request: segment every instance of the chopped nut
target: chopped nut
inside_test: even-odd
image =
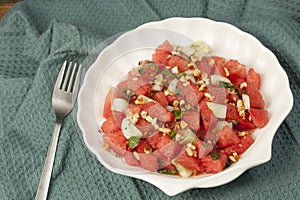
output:
[[[196,148],[196,146],[191,143],[189,143],[188,142],[187,147],[192,149],[193,150],[197,149]]]
[[[227,76],[231,75],[230,74],[229,70],[225,67],[224,66],[225,75]]]
[[[103,145],[104,150],[107,150],[109,148],[109,144],[105,143]]]
[[[239,131],[238,134],[238,136],[243,137],[241,136],[245,136],[248,132],[244,131]]]
[[[237,102],[237,107],[240,111],[243,106],[243,102],[240,98]]]
[[[194,150],[193,152],[193,156],[196,157],[197,157],[197,151]]]
[[[144,104],[145,102],[144,98],[142,96],[138,96],[140,97],[137,97],[136,101],[135,99],[135,104]]]
[[[237,97],[235,96],[233,96],[233,101],[237,102],[235,101],[237,101]]]
[[[213,96],[209,93],[205,92],[207,93],[204,93],[204,95],[207,99],[208,101],[212,101],[213,100]]]
[[[188,102],[186,105],[185,103],[185,106],[186,110],[190,110],[191,106]]]
[[[250,114],[248,118],[250,122],[251,120],[252,122],[252,118]]]
[[[240,84],[240,89],[248,87],[247,86],[247,82],[244,82]]]
[[[239,111],[239,116],[243,118],[241,119],[245,119],[246,114],[245,116],[245,110],[244,109]]]
[[[136,160],[140,160],[140,154],[139,156],[138,152],[134,151],[133,154],[136,159]]]
[[[144,150],[145,153],[148,154],[152,153],[152,148],[150,147],[145,147]]]
[[[178,100],[174,100],[173,102],[173,106],[176,107],[180,106],[179,105],[179,104]]]
[[[164,133],[170,133],[171,131],[171,129],[163,127],[159,128],[158,130]]]
[[[229,159],[234,163],[238,162],[237,161],[234,157],[235,156],[229,156]]]
[[[232,153],[234,158],[238,161],[240,157],[239,156],[236,152],[234,152]]]
[[[146,116],[145,120],[149,122],[150,122],[154,119],[150,116]]]
[[[186,148],[186,153],[187,151],[188,156],[193,156],[193,150],[189,148]]]
[[[147,112],[145,111],[141,111],[141,116],[144,120],[147,116]]]
[[[178,107],[174,107],[173,109],[174,111],[179,110],[181,109]]]
[[[198,175],[198,171],[197,170],[193,170],[193,173],[191,173],[195,176],[197,176]]]
[[[203,84],[200,85],[199,90],[200,91],[202,91],[206,89],[207,85],[203,83]]]
[[[188,66],[188,68],[193,70],[194,68],[195,70],[195,65],[193,63],[189,63]]]
[[[140,117],[138,113],[133,113],[135,114],[129,114],[130,119],[133,124],[136,124],[139,119],[139,117]]]
[[[195,69],[193,72],[193,75],[196,77],[201,75],[201,74],[199,69]]]
[[[171,93],[167,90],[164,91],[165,96],[167,96]]]

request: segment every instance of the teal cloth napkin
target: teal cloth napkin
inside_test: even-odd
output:
[[[183,17],[202,17],[230,23],[252,34],[275,53],[290,79],[291,88],[294,96],[294,108],[276,133],[272,147],[272,159],[267,163],[248,170],[237,179],[225,185],[214,188],[189,190],[173,197],[169,197],[153,185],[143,181],[113,173],[106,169],[86,147],[77,126],[74,113],[65,118],[58,147],[49,192],[48,199],[298,199],[300,194],[300,147],[299,105],[300,95],[299,91],[300,69],[300,2],[275,0],[271,1],[249,0],[216,0],[190,1],[168,0],[164,1],[154,0],[119,1],[93,0],[86,1],[74,0],[41,0],[37,1],[26,0],[15,5],[4,17],[0,23],[0,160],[0,199],[33,199],[35,195],[55,120],[51,105],[51,94],[57,74],[62,63],[65,59],[82,62],[94,47],[114,35],[135,28],[144,23],[176,16]]]

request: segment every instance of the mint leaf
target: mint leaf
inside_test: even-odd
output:
[[[212,158],[212,160],[216,160],[220,158],[220,155],[216,152],[211,152],[210,154]]]
[[[138,136],[133,136],[129,138],[128,137],[127,145],[130,149],[134,149],[140,142],[140,137]]]
[[[165,69],[161,71],[161,75],[162,74],[166,75],[167,78],[175,78],[175,76],[167,69]]]
[[[175,116],[174,119],[177,120],[182,118],[183,116],[183,112],[179,110],[174,110],[173,112]]]
[[[135,94],[131,89],[127,88],[127,89],[122,90],[123,95],[127,98],[129,99]]]
[[[174,129],[170,134],[169,137],[173,139],[177,133],[177,130]]]
[[[161,169],[157,171],[159,172],[157,173],[163,174],[172,175],[176,175],[176,171],[175,170],[165,169]]]
[[[233,89],[237,88],[231,83],[226,82],[222,81],[220,81],[219,84],[220,87],[228,88]]]

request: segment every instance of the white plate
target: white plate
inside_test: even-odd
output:
[[[293,103],[293,97],[289,85],[288,77],[280,65],[274,54],[260,43],[256,38],[227,23],[223,23],[201,18],[172,18],[161,21],[148,23],[141,26],[136,29],[123,34],[110,45],[101,52],[94,64],[90,67],[85,76],[84,81],[79,93],[78,100],[78,107],[77,120],[83,135],[84,141],[89,150],[94,153],[102,164],[108,169],[116,173],[144,180],[156,186],[169,195],[175,195],[186,190],[193,188],[205,188],[218,186],[230,182],[239,176],[248,169],[266,162],[271,159],[271,151],[272,141],[277,129],[291,110]],[[149,172],[137,167],[133,167],[129,166],[120,159],[104,149],[102,137],[98,130],[104,120],[102,114],[105,95],[110,87],[116,85],[138,61],[148,58],[150,59],[155,47],[167,39],[173,44],[184,45],[188,45],[195,41],[200,40],[207,44],[212,50],[214,55],[236,59],[242,63],[252,67],[261,74],[262,82],[262,86],[261,90],[266,104],[266,108],[269,112],[270,122],[262,129],[256,130],[254,133],[255,142],[241,157],[239,161],[225,170],[217,174],[196,176],[191,178],[184,178]]]

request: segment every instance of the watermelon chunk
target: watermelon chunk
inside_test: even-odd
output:
[[[248,70],[247,77],[247,85],[250,85],[256,88],[260,89],[261,85],[261,81],[260,74],[259,74],[256,72],[255,71],[253,68],[251,68]]]
[[[166,96],[163,92],[159,91],[160,92],[155,92],[153,95],[153,99],[159,103],[163,106],[164,106],[164,107],[168,105],[169,101],[168,103],[168,98]]]
[[[250,85],[248,85],[246,89],[246,91],[250,99],[250,107],[253,108],[263,109],[265,107],[265,103],[261,94],[259,90],[259,89],[254,86]]]
[[[141,167],[146,170],[154,172],[158,170],[159,167],[158,162],[158,158],[153,154],[149,154],[141,153],[140,155],[139,153],[140,161],[139,159],[140,163],[140,167]]]
[[[226,61],[226,59],[221,57],[215,56],[210,57],[214,60],[214,64],[216,67],[218,71],[216,72],[215,73],[215,74],[219,74],[225,77],[226,75],[225,70],[224,72],[224,68]]]
[[[195,111],[188,111],[184,113],[182,119],[184,121],[188,124],[188,127],[192,129],[197,131],[200,130],[200,116],[199,112]]]
[[[108,149],[111,150],[120,156],[123,157],[127,151],[127,149],[128,149],[126,144],[127,140],[123,135],[124,134],[120,131],[116,131],[116,132],[109,134],[104,135],[103,138],[104,144],[106,144],[108,145]]]
[[[267,124],[269,120],[268,115],[268,111],[263,109],[254,109],[252,108],[247,111],[251,114],[250,115],[252,120],[255,126],[259,128],[263,128]]]
[[[246,151],[254,142],[254,139],[253,139],[251,134],[246,134],[245,136],[241,137],[240,138],[240,142],[237,144],[229,146],[224,149],[226,154],[229,156],[232,155],[233,152],[235,152],[239,155],[240,155]]]
[[[217,121],[217,118],[213,115],[212,111],[208,108],[206,109],[202,109],[200,110],[201,120],[203,127],[203,129],[206,131],[210,129],[208,128],[214,127]]]
[[[171,56],[168,63],[169,66],[173,67],[177,66],[178,67],[178,71],[181,72],[188,70],[188,61],[183,58],[179,56]]]
[[[239,86],[239,84],[246,81],[246,66],[240,63],[236,60],[230,59],[232,60],[230,60],[226,62],[224,67],[228,70],[229,74],[228,77],[230,80],[234,85]]]
[[[161,132],[156,132],[158,133],[153,134],[147,138],[146,139],[146,140],[155,150],[160,149],[168,145],[172,140],[168,135],[164,136]]]
[[[109,117],[106,121],[104,121],[101,127],[102,131],[106,134],[110,134],[121,130],[120,126],[117,124],[113,116]]]
[[[237,134],[232,130],[233,129],[228,126],[225,126],[220,132],[218,136],[218,141],[222,148],[223,147],[232,145],[237,144],[241,141],[240,140]]]
[[[187,168],[192,170],[196,170],[199,173],[203,173],[204,171],[204,169],[202,165],[201,160],[197,157],[190,156],[184,151],[176,158],[175,162],[180,164]]]
[[[201,161],[206,173],[217,173],[223,170],[226,164],[227,160],[227,155],[224,153],[218,153],[220,157],[217,159],[213,160],[212,156],[210,155],[208,155],[201,159]]]
[[[107,119],[111,117],[112,115],[112,111],[111,109],[113,96],[116,89],[117,88],[112,87],[112,89],[111,87],[105,98],[103,113],[103,116]]]
[[[151,103],[147,103],[146,109],[148,114],[153,118],[157,118],[158,121],[166,122],[170,122],[174,121],[174,114],[171,112],[166,110],[162,105],[158,103],[150,102]]]
[[[158,64],[167,65],[169,65],[169,57],[171,54],[172,49],[173,51],[173,47],[167,40],[165,41],[157,47],[154,54],[152,54],[152,61]]]
[[[234,129],[242,131],[247,130],[252,130],[256,128],[256,127],[253,123],[253,121],[250,121],[248,120],[249,118],[242,119],[239,115],[238,111],[236,107],[230,104],[226,104],[227,108],[226,119],[228,121],[233,121],[234,123],[233,125]]]
[[[131,152],[127,151],[124,156],[124,159],[127,164],[131,166],[140,166],[140,161],[136,159],[136,158],[133,154],[133,152]]]

